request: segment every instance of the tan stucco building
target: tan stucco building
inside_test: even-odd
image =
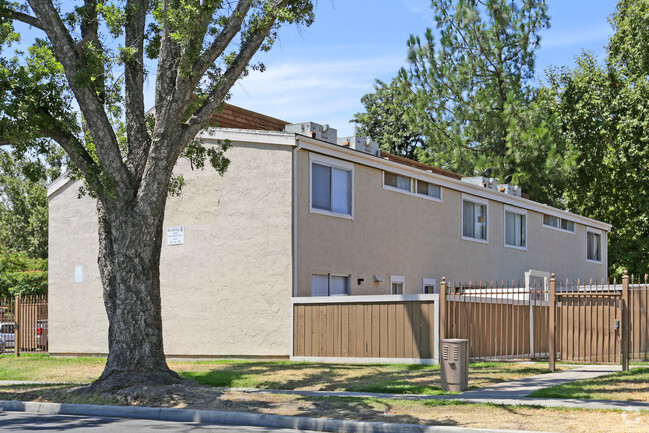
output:
[[[374,144],[352,139],[337,144],[334,130],[305,131],[295,127],[282,131],[285,122],[235,109],[224,112],[221,127],[202,138],[206,144],[227,138],[234,145],[227,153],[232,163],[223,177],[210,170],[193,170],[182,161],[176,169],[185,176],[186,185],[181,196],[169,198],[165,220],[166,241],[162,247],[161,280],[165,351],[168,355],[209,356],[289,356],[291,348],[291,298],[296,296],[417,294],[435,292],[442,276],[451,281],[523,280],[524,272],[531,269],[556,273],[558,278],[607,278],[607,236],[610,225],[527,200],[512,185],[500,185],[489,177],[470,179],[378,152]],[[79,184],[60,178],[48,188],[50,209],[49,252],[50,352],[56,354],[107,353],[107,322],[97,264],[97,220],[94,200],[78,197]]]

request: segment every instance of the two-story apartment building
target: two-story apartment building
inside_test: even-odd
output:
[[[176,170],[185,176],[186,185],[181,196],[169,198],[161,263],[161,283],[165,349],[168,355],[211,356],[288,356],[291,345],[291,297],[428,293],[436,291],[443,276],[452,281],[522,280],[524,271],[532,269],[557,273],[558,278],[605,278],[607,274],[607,235],[611,225],[543,205],[523,197],[515,187],[487,177],[468,178],[378,151],[377,145],[354,137],[338,140],[333,129],[313,124],[288,125],[281,121],[229,106],[218,119],[221,126],[203,137],[205,144],[227,138],[234,146],[227,152],[232,164],[223,177],[210,170],[193,170],[182,160]],[[98,246],[95,202],[87,197],[78,199],[78,184],[62,178],[48,188],[50,208],[50,259],[49,263],[50,323],[50,352],[57,354],[107,352],[107,323],[96,259]]]

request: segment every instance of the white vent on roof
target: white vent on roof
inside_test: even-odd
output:
[[[284,131],[290,133],[295,133],[307,136],[334,144],[337,144],[337,130],[328,126],[328,124],[322,125],[312,122],[305,122],[301,123],[286,125]]]
[[[347,137],[342,137],[337,140],[338,144],[344,147],[348,147],[355,150],[360,151],[377,156],[380,156],[380,151],[379,144],[373,141],[368,137],[351,136]]]
[[[495,190],[498,190],[498,179],[484,176],[475,176],[473,177],[466,177],[462,178],[462,181],[472,184]]]

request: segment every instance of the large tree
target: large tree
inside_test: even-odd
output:
[[[649,0],[622,0],[610,20],[615,32],[608,43],[606,59],[602,62],[590,53],[583,53],[577,60],[576,67],[554,69],[549,72],[548,91],[552,93],[551,104],[546,107],[559,119],[560,136],[575,162],[569,175],[563,198],[564,205],[572,211],[611,223],[613,227],[609,239],[609,274],[619,276],[626,267],[634,274],[649,273],[649,37]]]
[[[2,54],[0,73],[0,145],[10,145],[19,152],[44,152],[51,139],[63,148],[92,195],[96,196],[99,224],[99,266],[109,324],[108,338],[109,352],[106,367],[92,389],[108,391],[136,383],[177,383],[181,378],[167,367],[163,350],[159,271],[164,212],[173,169],[179,157],[190,148],[193,157],[207,159],[221,172],[227,165],[223,147],[205,148],[194,140],[226,98],[233,84],[245,73],[254,54],[271,46],[282,23],[311,24],[314,10],[310,0],[129,0],[101,3],[96,0],[58,3],[51,0],[30,0],[26,3],[0,0],[0,41],[6,46],[17,39],[17,22],[27,23],[39,35],[29,49],[12,55]],[[146,113],[144,100],[145,82],[155,72],[155,107],[150,115]]]
[[[494,168],[494,174],[501,177],[512,174],[515,180],[538,199],[548,201],[554,193],[545,189],[539,179],[558,176],[562,165],[551,136],[553,129],[546,126],[554,120],[538,107],[537,99],[543,99],[530,84],[534,71],[535,50],[540,44],[540,31],[550,26],[545,0],[433,0],[432,5],[435,15],[436,29],[427,29],[423,37],[411,36],[408,42],[408,68],[404,68],[390,85],[378,83],[375,93],[363,97],[366,112],[355,115],[359,133],[382,139],[390,146],[387,150],[407,155],[412,154],[419,160],[470,176],[489,167]]]

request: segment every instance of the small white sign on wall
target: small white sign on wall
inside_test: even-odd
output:
[[[167,227],[167,245],[179,245],[184,244],[184,226],[179,226],[177,227]]]
[[[79,265],[77,266],[75,266],[75,283],[82,283],[83,281],[83,266]]]

